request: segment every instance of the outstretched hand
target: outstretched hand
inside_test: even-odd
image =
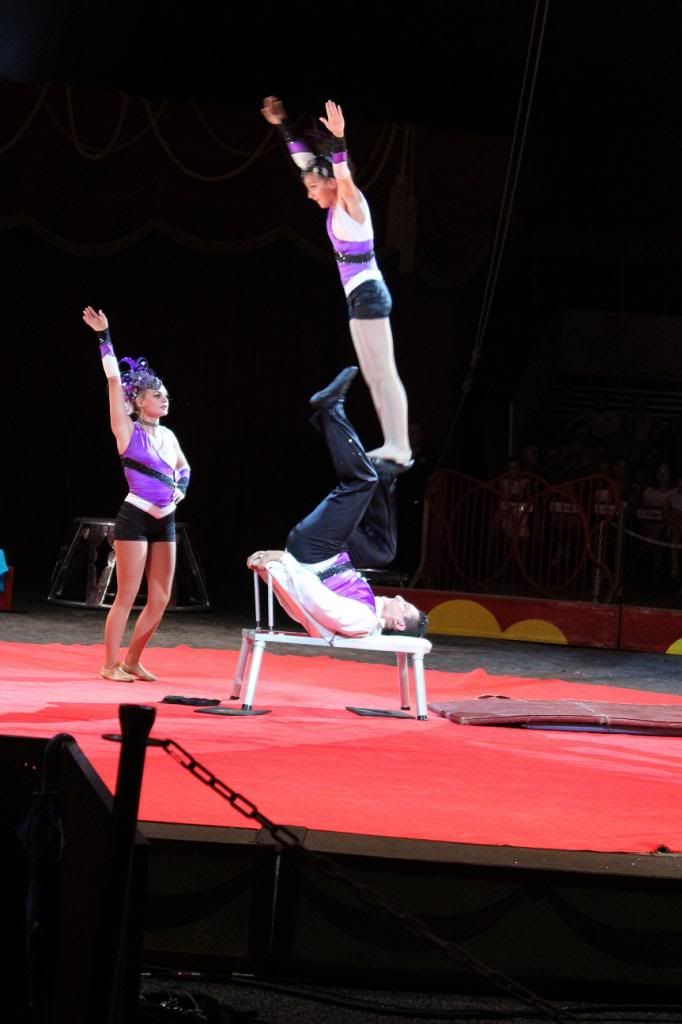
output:
[[[321,117],[318,119],[322,122],[329,132],[339,138],[343,137],[345,130],[345,121],[341,107],[329,99],[325,105],[326,117]]]
[[[281,100],[275,96],[269,96],[264,99],[261,113],[268,123],[275,125],[281,124],[287,117],[286,111]]]
[[[108,321],[106,316],[102,310],[96,311],[92,306],[87,306],[83,311],[83,320],[85,324],[95,331],[100,332],[108,329]]]

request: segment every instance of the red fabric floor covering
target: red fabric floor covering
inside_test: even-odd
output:
[[[237,652],[183,647],[150,649],[144,663],[160,677],[156,683],[114,684],[98,677],[102,646],[0,644],[0,735],[49,737],[60,731],[71,733],[106,784],[114,789],[119,747],[101,738],[103,733],[119,731],[118,704],[148,703],[158,710],[151,736],[174,739],[218,777],[257,805],[273,822],[319,830],[498,846],[645,853],[662,847],[682,853],[682,738],[464,727],[431,713],[428,720],[357,717],[344,709],[347,705],[395,709],[399,706],[396,668],[327,657],[265,654],[256,696],[255,708],[270,708],[271,714],[253,717],[199,715],[192,707],[158,703],[166,694],[218,698],[227,703]],[[158,748],[148,749],[140,811],[140,820],[252,828],[252,824]],[[463,674],[429,671],[427,658],[426,682],[429,701],[461,700],[491,693],[526,699],[586,699],[645,704],[682,704],[682,698],[611,687],[488,675],[483,669]]]

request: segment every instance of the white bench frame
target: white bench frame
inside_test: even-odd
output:
[[[415,700],[418,720],[427,720],[427,703],[423,659],[432,649],[431,641],[419,637],[392,635],[378,635],[361,638],[349,638],[334,635],[329,641],[300,632],[274,630],[273,580],[268,573],[268,627],[263,629],[260,624],[260,576],[254,571],[255,627],[242,629],[242,641],[230,699],[235,701],[240,698],[243,680],[246,675],[246,687],[241,711],[246,713],[253,712],[253,703],[263,655],[267,645],[311,646],[324,648],[329,652],[340,650],[374,651],[396,654],[401,710],[410,710],[410,660],[413,674]]]

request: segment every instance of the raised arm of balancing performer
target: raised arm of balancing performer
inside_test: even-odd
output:
[[[396,367],[390,318],[392,299],[375,258],[372,219],[366,199],[354,182],[346,148],[344,115],[340,106],[330,100],[325,104],[325,115],[319,119],[329,132],[329,153],[316,152],[304,141],[294,137],[282,101],[273,95],[265,98],[261,113],[269,123],[276,126],[293,161],[299,169],[308,197],[327,213],[326,225],[347,301],[350,333],[362,374],[369,388],[384,437],[383,445],[367,454],[372,460],[381,459],[393,462],[404,470],[412,466],[408,427],[408,410],[406,393]]]
[[[157,677],[141,665],[140,658],[144,647],[157,629],[170,598],[176,558],[175,508],[187,493],[191,468],[173,432],[159,422],[169,411],[169,395],[164,385],[144,359],[126,358],[120,361],[126,368],[122,374],[113,348],[107,318],[103,311],[89,306],[83,310],[83,322],[97,334],[103,367],[108,382],[110,423],[121,459],[129,491],[118,512],[114,528],[117,588],[116,597],[105,622],[105,659],[99,675],[112,681],[129,682],[136,678],[151,682]],[[147,601],[136,622],[125,659],[121,662],[120,649],[126,625],[145,572],[147,579]]]

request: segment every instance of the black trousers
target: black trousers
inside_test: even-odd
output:
[[[338,483],[316,508],[290,531],[286,545],[288,551],[298,560],[305,563],[320,562],[347,550],[355,567],[371,568],[388,565],[395,557],[397,538],[396,531],[395,478],[380,479],[347,417],[342,404],[319,410],[310,420],[323,435],[333,463]]]

